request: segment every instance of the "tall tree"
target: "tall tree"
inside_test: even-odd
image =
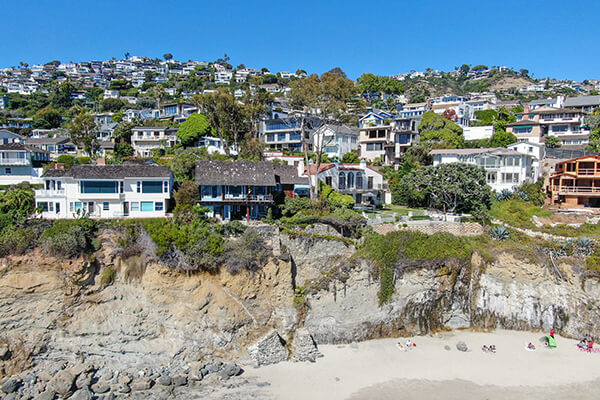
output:
[[[33,124],[35,128],[45,129],[49,129],[58,128],[62,121],[62,117],[60,113],[56,110],[49,106],[45,107],[45,108],[38,110],[34,116],[33,120]]]
[[[266,89],[259,88],[254,94],[250,89],[246,90],[244,101],[244,111],[245,115],[248,120],[251,134],[258,140],[259,126],[260,120],[269,114],[271,104],[274,100],[274,96],[265,90]]]
[[[204,114],[196,113],[192,113],[185,122],[181,124],[176,135],[184,146],[188,146],[196,142],[201,136],[207,136],[211,134],[211,129],[208,118]]]
[[[167,53],[163,55],[163,58],[167,61],[171,61],[169,60],[173,59],[173,55],[171,53]]]
[[[82,112],[74,117],[74,118],[70,125],[71,138],[72,142],[78,146],[83,147],[84,151],[91,157],[94,158],[99,148],[99,143],[95,134],[97,130],[97,125],[92,114],[86,112]]]

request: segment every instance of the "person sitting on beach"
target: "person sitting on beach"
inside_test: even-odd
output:
[[[531,350],[536,350],[535,345],[532,344],[534,343],[529,342],[527,346],[528,349]]]
[[[483,345],[482,350],[483,352],[487,352],[489,351],[489,347],[488,349],[487,345]]]
[[[406,348],[410,350],[411,348],[415,346],[410,339],[408,339],[405,344]]]
[[[586,338],[584,337],[577,345],[578,348],[582,350],[584,350],[588,348],[588,344]]]
[[[489,346],[489,351],[493,353],[497,352],[496,351],[496,346],[492,344],[492,345]]]
[[[553,339],[554,337],[555,332],[554,329],[551,329],[550,331],[550,335]]]

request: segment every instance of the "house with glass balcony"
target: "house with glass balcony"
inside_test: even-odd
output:
[[[324,124],[314,131],[313,138],[314,149],[321,150],[323,154],[325,154],[331,158],[340,160],[346,153],[358,150],[358,144],[359,132],[357,128],[352,127],[342,124]]]
[[[164,217],[169,206],[173,184],[173,175],[167,167],[156,165],[76,165],[67,170],[58,164],[56,169],[47,170],[42,176],[44,188],[35,191],[35,200],[41,217],[51,219],[61,219],[76,218],[84,215],[94,218],[139,218]]]
[[[378,158],[382,160],[385,165],[391,165],[398,164],[404,152],[412,145],[419,142],[418,127],[420,117],[398,117],[384,111],[371,111],[359,120],[359,156],[369,161],[373,161]]]
[[[547,190],[553,204],[569,208],[581,208],[585,207],[600,208],[600,156],[596,155],[589,155],[560,162],[555,165],[555,169],[550,175]]]
[[[142,157],[151,157],[151,149],[158,149],[166,147],[173,147],[178,141],[176,134],[178,130],[177,128],[163,127],[135,127],[132,129],[131,144],[136,155]]]
[[[511,191],[526,182],[535,182],[538,178],[539,169],[535,169],[533,165],[535,157],[531,154],[525,154],[514,150],[498,147],[500,148],[447,149],[434,149],[430,153],[433,157],[433,165],[452,163],[464,163],[478,166],[484,169],[486,174],[486,182],[495,192],[500,192],[506,189]]]
[[[292,152],[303,152],[303,142],[301,124],[301,120],[294,118],[285,118],[283,119],[271,119],[261,121],[259,130],[261,139],[267,150],[288,150]],[[305,133],[308,135],[306,144],[310,148],[307,150],[312,151],[313,148],[311,139],[313,132],[313,127],[319,125],[318,119],[306,119]]]
[[[16,184],[22,182],[37,183],[41,182],[42,165],[50,161],[48,152],[35,147],[18,142],[14,142],[0,145],[0,184],[5,185]]]

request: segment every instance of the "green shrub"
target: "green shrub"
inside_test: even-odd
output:
[[[332,208],[353,208],[355,204],[354,198],[350,195],[344,195],[334,190],[328,185],[321,181],[319,181],[319,188],[320,192],[319,196]]]
[[[87,156],[81,156],[83,157],[78,157],[76,158],[77,164],[91,164],[91,158]]]
[[[96,222],[92,220],[83,218],[85,219],[65,220],[60,220],[54,221],[52,225],[44,230],[40,239],[42,247],[48,254],[66,258],[72,258],[77,257],[84,253],[97,250],[98,246],[95,242],[97,226]]]
[[[102,286],[107,286],[111,285],[114,281],[116,277],[116,272],[113,266],[109,265],[109,266],[105,267],[102,273],[101,278],[101,282],[100,282]]]
[[[34,246],[36,236],[32,229],[21,228],[10,225],[8,225],[0,232],[0,256],[3,257],[10,255],[21,255]]]
[[[311,210],[313,207],[312,201],[308,198],[295,198],[285,197],[285,203],[282,208],[282,212],[283,216],[289,217],[295,215],[300,212],[307,210]]]
[[[240,221],[235,220],[227,223],[222,226],[224,234],[230,236],[238,236],[242,234],[243,234],[246,229],[246,226]]]
[[[58,156],[55,163],[64,164],[66,169],[68,169],[72,167],[77,161],[75,157],[70,155],[63,154],[63,155]]]

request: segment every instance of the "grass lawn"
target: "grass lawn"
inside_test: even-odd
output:
[[[387,216],[393,216],[395,212],[396,216],[407,216],[410,211],[418,213],[422,213],[425,209],[408,208],[410,207],[395,205],[385,205],[384,209],[379,209],[374,212],[365,211],[365,214],[370,218],[375,218],[376,215]]]

